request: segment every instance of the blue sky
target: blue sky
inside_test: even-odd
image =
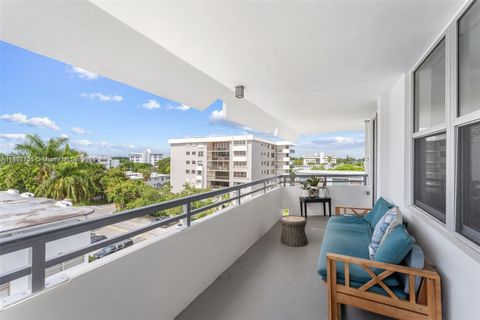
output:
[[[126,155],[130,152],[143,150],[147,147],[166,154],[169,152],[168,139],[197,136],[212,136],[253,133],[269,139],[269,136],[250,131],[238,125],[221,120],[222,101],[216,101],[207,110],[199,111],[166,99],[109,79],[89,71],[57,61],[0,41],[0,152],[7,153],[12,151],[15,144],[22,142],[26,133],[35,133],[46,139],[52,137],[63,135],[69,136],[71,146],[92,154]],[[307,152],[325,152],[345,156],[364,157],[364,131],[347,131],[301,136],[297,142],[297,156]]]

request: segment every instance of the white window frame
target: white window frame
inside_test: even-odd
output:
[[[406,171],[407,181],[405,185],[406,205],[411,211],[415,213],[424,221],[444,235],[471,255],[480,257],[480,246],[456,231],[457,218],[456,205],[456,195],[457,183],[456,178],[458,129],[466,125],[480,122],[480,109],[459,117],[458,100],[458,23],[461,18],[474,2],[474,0],[469,0],[463,6],[448,25],[441,33],[407,74],[406,79],[406,108],[405,139]],[[446,132],[446,220],[445,224],[414,204],[414,139],[423,137],[442,132]],[[427,129],[414,132],[414,73],[417,69],[444,38],[445,40],[445,83],[445,123],[433,126]]]

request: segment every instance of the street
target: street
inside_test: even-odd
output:
[[[134,218],[133,219],[104,227],[99,229],[93,230],[97,235],[104,235],[108,238],[111,238],[129,231],[135,230],[147,225],[149,225],[156,221],[155,218],[148,216],[144,217]],[[103,205],[88,206],[96,211],[89,215],[89,219],[107,216],[113,214],[114,214],[115,208],[114,204],[107,204]],[[136,243],[146,240],[164,233],[176,227],[174,226],[167,228],[157,228],[143,234],[133,237],[132,240]]]

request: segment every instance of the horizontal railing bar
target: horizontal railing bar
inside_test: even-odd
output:
[[[263,187],[261,188],[250,191],[246,193],[244,193],[240,196],[244,197],[255,193],[262,192],[264,190]]]
[[[236,190],[246,188],[255,185],[263,183],[263,182],[272,180],[276,179],[281,176],[273,176],[275,177],[271,177],[254,181],[250,182],[244,183],[240,185],[215,190],[200,194],[190,196],[180,199],[188,199],[192,202],[198,201],[218,195],[229,193]]]
[[[0,285],[2,285],[9,282],[25,276],[27,276],[31,274],[31,267],[29,266],[6,273],[4,273],[0,275]]]
[[[62,255],[51,259],[47,260],[45,264],[47,268],[69,260],[77,257],[81,255],[89,253],[93,251],[110,245],[135,236],[174,222],[180,221],[186,217],[186,214],[182,214],[176,216],[164,219],[147,226],[142,227],[138,229],[116,236],[112,238],[103,240],[82,248]]]
[[[232,198],[227,199],[208,205],[192,210],[191,209],[191,214],[192,216],[200,213],[209,209],[214,208],[233,201],[237,200],[239,197],[237,196]]]

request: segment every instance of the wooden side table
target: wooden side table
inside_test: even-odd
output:
[[[329,197],[301,197],[299,198],[300,202],[300,208],[301,216],[303,217],[305,213],[305,219],[307,219],[307,204],[310,203],[315,203],[315,202],[319,203],[323,203],[323,206],[324,216],[326,216],[326,205],[328,202],[329,213],[329,217],[331,217],[331,198]]]

